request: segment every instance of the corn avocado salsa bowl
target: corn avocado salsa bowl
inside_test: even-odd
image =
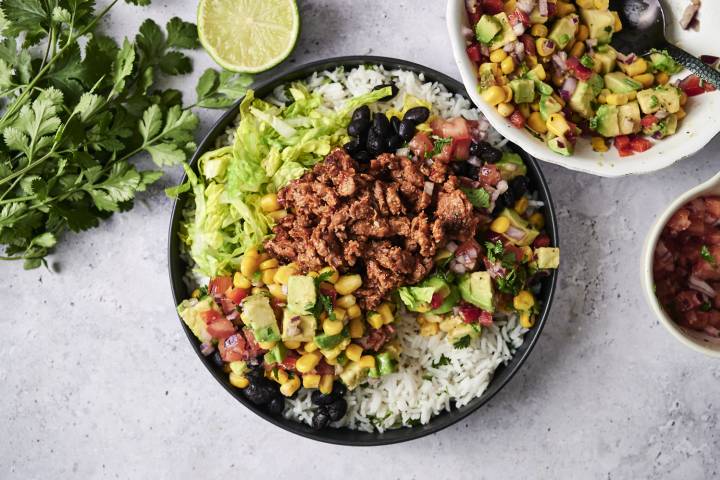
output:
[[[403,442],[436,432],[464,418],[495,396],[526,361],[547,320],[556,283],[559,254],[556,221],[549,190],[536,161],[500,136],[470,102],[461,83],[420,65],[394,59],[362,56],[337,58],[308,64],[258,84],[214,125],[189,164],[173,208],[169,234],[169,267],[172,290],[184,330],[202,362],[221,385],[243,405],[266,420],[290,432],[327,443],[366,446]]]

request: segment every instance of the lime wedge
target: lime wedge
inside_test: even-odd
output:
[[[291,52],[297,40],[300,24],[297,6],[295,0],[201,0],[198,9],[198,28],[199,38],[203,46],[219,65],[228,70],[236,72],[258,73],[269,69],[284,60]]]

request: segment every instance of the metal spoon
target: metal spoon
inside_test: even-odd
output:
[[[624,28],[614,35],[612,44],[614,48],[625,54],[634,53],[641,55],[648,54],[654,48],[660,50],[666,50],[673,59],[706,81],[720,89],[720,73],[691,54],[667,41],[665,37],[666,25],[664,12],[659,0],[611,0],[610,8],[618,12]]]

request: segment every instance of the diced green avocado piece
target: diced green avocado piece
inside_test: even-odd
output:
[[[618,110],[616,106],[608,105],[601,105],[598,109],[596,115],[591,122],[591,126],[601,135],[608,137],[615,137],[621,134],[620,133],[618,118]]]
[[[262,294],[255,294],[248,297],[243,300],[241,317],[242,321],[252,329],[255,339],[259,342],[269,342],[282,340],[274,311],[270,305],[269,298]]]
[[[605,74],[612,72],[616,68],[617,62],[617,51],[613,48],[608,45],[603,51],[596,50],[593,56],[595,62],[600,65],[600,73]]]
[[[519,214],[514,210],[505,208],[500,214],[500,216],[506,217],[510,220],[511,226],[518,230],[524,231],[524,236],[521,238],[515,238],[508,235],[507,232],[503,234],[506,239],[518,246],[530,246],[535,239],[539,235],[539,231],[536,230],[529,226],[527,221]]]
[[[508,44],[517,40],[517,37],[513,30],[506,13],[502,12],[495,15],[494,17],[500,22],[502,29],[495,37],[489,45],[490,50],[496,50],[501,48]]]
[[[525,77],[534,81],[541,81],[540,78],[540,73],[541,69],[544,73],[544,67],[541,65],[537,65],[537,66],[530,70],[526,73]]]
[[[460,296],[458,290],[455,286],[451,285],[449,294],[445,297],[442,304],[437,308],[430,311],[430,313],[439,315],[450,312],[457,304],[459,300]]]
[[[542,96],[539,102],[539,108],[540,114],[543,120],[547,121],[551,114],[560,112],[562,109],[562,107],[558,101],[554,97],[545,95],[546,96]]]
[[[498,77],[500,73],[497,63],[487,62],[480,65],[478,77],[479,81],[478,89],[481,92],[497,84],[497,81],[496,77]]]
[[[678,124],[678,119],[676,114],[670,114],[665,118],[643,129],[643,133],[647,135],[651,135],[657,138],[663,138],[676,133]]]
[[[584,22],[588,27],[590,38],[597,39],[599,44],[605,44],[610,43],[614,31],[615,19],[614,15],[608,10],[585,9],[581,9],[581,15]]]
[[[339,375],[341,380],[349,390],[355,389],[368,374],[368,369],[363,367],[357,362],[350,362]]]
[[[341,333],[334,335],[321,334],[314,337],[314,343],[322,350],[328,350],[333,348],[340,344],[344,340],[349,337],[349,332],[346,326]]]
[[[639,90],[642,88],[642,84],[634,80],[622,72],[613,72],[605,74],[604,78],[605,86],[614,93],[627,93]]]
[[[540,247],[536,248],[534,252],[537,259],[537,267],[540,269],[555,269],[559,267],[560,255],[560,249],[552,247]]]
[[[573,145],[564,138],[560,137],[552,137],[547,140],[547,144],[550,149],[555,152],[562,155],[567,156],[572,155],[573,151]]]
[[[440,276],[432,276],[415,286],[409,287],[399,287],[398,294],[408,310],[416,312],[427,312],[431,310],[431,303],[433,296],[437,293],[441,294],[444,298],[450,295],[451,291],[450,285]]]
[[[662,107],[660,100],[656,93],[655,89],[647,89],[641,91],[637,93],[637,100],[641,109],[644,114],[650,114],[659,111]]]
[[[292,312],[298,315],[306,315],[312,313],[314,307],[316,302],[316,289],[313,277],[301,275],[291,275],[288,280],[287,303],[288,309]]]
[[[587,119],[591,118],[593,114],[592,102],[596,97],[589,83],[585,81],[579,81],[575,90],[569,101],[569,105],[571,109]]]
[[[639,105],[635,100],[626,104],[618,107],[618,120],[620,132],[621,135],[627,135],[637,133],[641,130],[641,118]]]
[[[556,21],[548,37],[556,43],[559,49],[563,49],[574,40],[579,24],[579,20],[578,16],[574,14],[569,15],[561,18]]]
[[[513,92],[513,101],[516,103],[532,103],[535,99],[535,81],[528,79],[515,79],[510,82],[509,85]]]
[[[284,311],[283,321],[282,340],[285,341],[291,341],[308,342],[313,340],[317,326],[317,322],[314,315],[297,315],[286,308]]]
[[[588,81],[587,81],[590,86],[593,93],[596,98],[599,95],[605,86],[603,79],[599,74],[593,73]]]
[[[644,114],[654,113],[662,109],[666,110],[669,113],[677,113],[680,109],[681,93],[677,87],[669,85],[659,86],[653,89],[649,89],[643,90],[637,93],[637,99]]]
[[[493,292],[492,279],[489,272],[485,271],[480,271],[463,275],[458,284],[458,289],[463,300],[489,312],[494,312],[495,308],[494,303],[494,296]]]
[[[478,42],[485,44],[489,44],[492,40],[502,29],[502,23],[492,15],[484,14],[477,23],[475,30],[475,34]]]
[[[503,152],[501,159],[496,165],[500,172],[502,179],[508,181],[513,179],[519,176],[523,176],[527,174],[527,168],[519,154]]]
[[[215,310],[220,311],[220,309],[210,296],[199,300],[195,299],[189,299],[185,300],[177,307],[177,311],[182,320],[190,329],[197,338],[202,342],[210,342],[212,338],[207,329],[207,325],[201,314],[209,310]]]
[[[269,365],[275,363],[281,363],[284,361],[287,351],[286,347],[282,343],[278,342],[272,349],[265,353],[263,359],[265,363]]]
[[[682,71],[683,67],[676,62],[666,51],[656,51],[651,52],[650,59],[652,66],[655,70],[664,72],[672,75]]]
[[[383,352],[375,356],[376,361],[376,365],[379,375],[386,375],[397,371],[397,362],[389,352]]]
[[[554,93],[554,89],[548,84],[544,82],[537,80],[534,81],[536,89],[541,95],[551,95]]]

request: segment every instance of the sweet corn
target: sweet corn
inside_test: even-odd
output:
[[[538,79],[542,81],[546,80],[547,76],[547,74],[543,65],[539,65],[532,69],[535,73],[536,74]]]
[[[310,341],[305,344],[303,348],[305,352],[310,353],[317,351],[319,347],[313,342],[315,341]]]
[[[289,380],[289,376],[287,372],[282,369],[278,369],[271,372],[272,379],[274,380],[281,385],[285,383]]]
[[[423,324],[420,329],[420,335],[423,336],[428,337],[436,335],[439,331],[439,325],[436,323],[432,323],[428,322],[424,324]]]
[[[319,276],[318,272],[312,271],[311,271],[306,274],[312,278],[317,278]]]
[[[455,317],[450,317],[446,319],[439,323],[439,329],[444,332],[450,332],[456,326],[461,322]]]
[[[326,319],[324,320],[322,325],[324,333],[328,335],[336,335],[342,332],[344,326],[343,321]]]
[[[350,275],[345,275],[341,277],[337,280],[335,284],[335,288],[336,292],[340,295],[347,295],[352,293],[358,289],[362,284],[362,280],[361,276],[356,274]]]
[[[293,395],[300,387],[300,380],[298,376],[295,376],[283,384],[281,386],[279,390],[282,395],[289,397]]]
[[[347,315],[347,311],[345,309],[338,307],[333,310],[333,311],[335,315],[335,319],[340,322],[342,322],[346,319]]]
[[[688,95],[683,91],[681,91],[680,104],[681,106],[685,106],[687,102],[688,99]]]
[[[614,32],[618,32],[622,31],[623,27],[622,22],[620,18],[618,13],[615,11],[611,12],[615,19],[614,25],[613,30],[614,28]]]
[[[491,231],[501,234],[505,233],[510,227],[510,221],[506,216],[502,216],[497,218],[491,223],[490,228]]]
[[[579,58],[584,54],[586,50],[586,46],[584,42],[578,41],[572,47],[570,51],[570,55]]]
[[[540,107],[539,106],[539,102],[535,101],[537,102],[532,102],[530,105],[532,111],[539,111]]]
[[[274,278],[277,271],[277,269],[268,269],[270,270],[266,270],[262,271],[262,282],[267,285],[274,283]]]
[[[278,201],[277,194],[273,193],[269,193],[262,196],[260,200],[260,206],[262,210],[266,213],[273,212],[279,210],[281,207]]]
[[[199,289],[194,289],[191,295],[192,298],[199,298],[201,293]]]
[[[336,300],[335,304],[338,308],[339,307],[347,309],[352,306],[356,304],[356,299],[353,294],[349,294],[341,296]]]
[[[321,380],[321,375],[315,374],[306,374],[302,376],[302,381],[303,387],[307,389],[311,389],[318,388]]]
[[[516,310],[521,311],[528,311],[534,306],[535,302],[534,297],[532,293],[526,290],[522,290],[514,297],[513,301],[513,305]]]
[[[299,349],[301,345],[301,341],[283,341],[283,345],[288,349],[291,350],[295,350]]]
[[[355,344],[350,344],[345,351],[346,356],[352,361],[359,361],[361,357],[363,352],[363,348],[359,345]]]
[[[586,9],[594,9],[594,0],[576,0],[577,5],[581,8]]]
[[[533,327],[534,325],[534,317],[528,312],[524,312],[520,314],[520,324],[523,328],[527,328],[528,329]]]
[[[507,52],[501,49],[497,49],[497,50],[492,51],[489,58],[491,62],[495,63],[499,63],[498,64],[504,60],[508,57]]]
[[[653,86],[655,78],[651,73],[643,73],[643,74],[632,76],[632,79],[642,84],[644,88],[649,88]]]
[[[484,101],[493,106],[497,105],[505,100],[506,94],[502,87],[496,85],[490,87],[481,93],[481,96]]]
[[[353,319],[361,317],[362,313],[362,312],[360,308],[357,304],[351,306],[351,307],[347,309],[347,317],[351,319]]]
[[[627,98],[629,102],[630,101],[635,100],[637,97],[637,92],[635,91],[631,91],[624,94]]]
[[[633,77],[647,73],[647,64],[646,60],[642,58],[639,58],[629,65],[625,65],[621,67],[625,72],[628,76]],[[651,76],[654,81],[654,78],[651,74]]]
[[[547,37],[548,33],[548,29],[545,25],[541,24],[534,24],[531,29],[530,34],[535,37]]]
[[[364,334],[364,327],[362,318],[352,318],[349,324],[349,329],[350,337],[353,339],[361,338]]]
[[[391,308],[389,303],[385,302],[377,306],[377,312],[381,315],[384,324],[391,324],[394,320],[394,316]]]
[[[656,83],[660,85],[666,85],[669,81],[669,75],[665,72],[658,72],[660,73],[656,74],[655,79]]]
[[[252,285],[250,281],[246,278],[239,272],[236,272],[233,277],[233,286],[237,288],[241,288],[246,289],[251,288]]]
[[[599,104],[606,104],[607,102],[607,94],[604,93],[600,93],[597,98]]]
[[[536,49],[538,54],[542,57],[548,57],[554,53],[556,48],[555,42],[544,37],[536,38]]]
[[[528,127],[539,134],[543,134],[547,132],[547,128],[546,123],[542,118],[541,114],[538,112],[532,112],[528,118],[527,123]]]
[[[295,275],[297,271],[295,264],[291,263],[291,264],[280,266],[277,271],[275,275],[275,282],[283,285],[287,285],[290,276]]]
[[[240,266],[240,271],[246,278],[250,279],[258,269],[259,263],[257,253],[254,255],[250,255],[250,251],[243,256]]]
[[[287,295],[283,291],[283,286],[279,284],[273,283],[267,286],[270,293],[273,297],[284,302],[287,300]]]
[[[375,367],[375,357],[370,355],[363,355],[358,361],[359,364],[361,368],[365,368],[372,369]]]
[[[509,103],[500,103],[497,107],[498,112],[501,116],[505,117],[509,117],[514,112],[515,108],[513,104]]]
[[[327,361],[331,361],[336,359],[343,351],[345,347],[342,343],[331,349],[323,350],[322,349],[322,353],[325,357]]]
[[[515,68],[515,64],[513,58],[511,57],[506,57],[501,63],[500,67],[503,74],[507,75],[511,73],[512,73]]]
[[[515,202],[514,209],[518,214],[523,215],[527,209],[528,207],[528,199],[525,195]]]
[[[581,24],[578,29],[577,38],[578,41],[582,42],[586,41],[589,37],[589,29],[586,25],[582,24]]]
[[[367,321],[373,328],[377,329],[379,328],[384,324],[382,315],[380,313],[376,312],[369,312],[367,316]]]
[[[231,372],[229,375],[229,380],[232,385],[238,388],[245,389],[249,384],[249,380],[245,376]]]
[[[251,293],[254,295],[258,294],[262,294],[268,290],[259,286],[257,286],[252,288]]]
[[[334,284],[337,282],[340,277],[338,271],[334,268],[330,266],[328,266],[321,269],[318,273],[318,275],[323,275],[330,272],[332,273],[329,277],[324,280],[328,282]]]
[[[320,382],[319,387],[320,392],[326,395],[332,393],[333,387],[334,375],[330,374],[322,375]]]
[[[545,224],[545,220],[544,215],[539,212],[536,212],[531,215],[529,219],[530,223],[534,228],[541,231]]]
[[[594,8],[600,10],[608,10],[609,8],[609,0],[594,0]]]
[[[558,137],[564,137],[566,133],[570,130],[570,128],[566,120],[562,114],[556,113],[551,115],[550,115],[546,123],[549,132]]]
[[[270,350],[276,346],[277,342],[275,341],[272,341],[268,342],[258,342],[258,345],[265,350]]]
[[[270,258],[270,259],[263,261],[259,266],[260,270],[263,271],[273,269],[277,269],[279,265],[278,259],[274,258]]]
[[[505,95],[504,103],[508,103],[512,101],[513,97],[513,90],[508,86],[506,85],[501,87],[504,91]]]
[[[283,210],[278,210],[271,212],[267,213],[266,215],[272,219],[276,222],[277,222],[288,214],[287,210],[281,209]]]
[[[322,355],[318,352],[313,352],[304,354],[298,358],[295,365],[297,370],[302,373],[306,373],[311,371],[317,366],[321,359]]]
[[[678,112],[675,114],[678,120],[680,120],[686,117],[687,114],[685,110],[681,108],[680,108]]]
[[[592,137],[591,142],[592,147],[594,151],[599,152],[607,152],[609,149],[603,137]]]
[[[624,105],[628,103],[628,98],[625,94],[617,93],[613,93],[606,96],[606,100],[607,104],[617,106]]]
[[[576,12],[576,8],[574,4],[561,1],[558,1],[556,5],[557,5],[556,11],[558,16],[563,17],[575,12]]]
[[[564,99],[559,95],[557,93],[553,93],[552,96],[552,97],[561,107],[565,107],[566,103]]]

